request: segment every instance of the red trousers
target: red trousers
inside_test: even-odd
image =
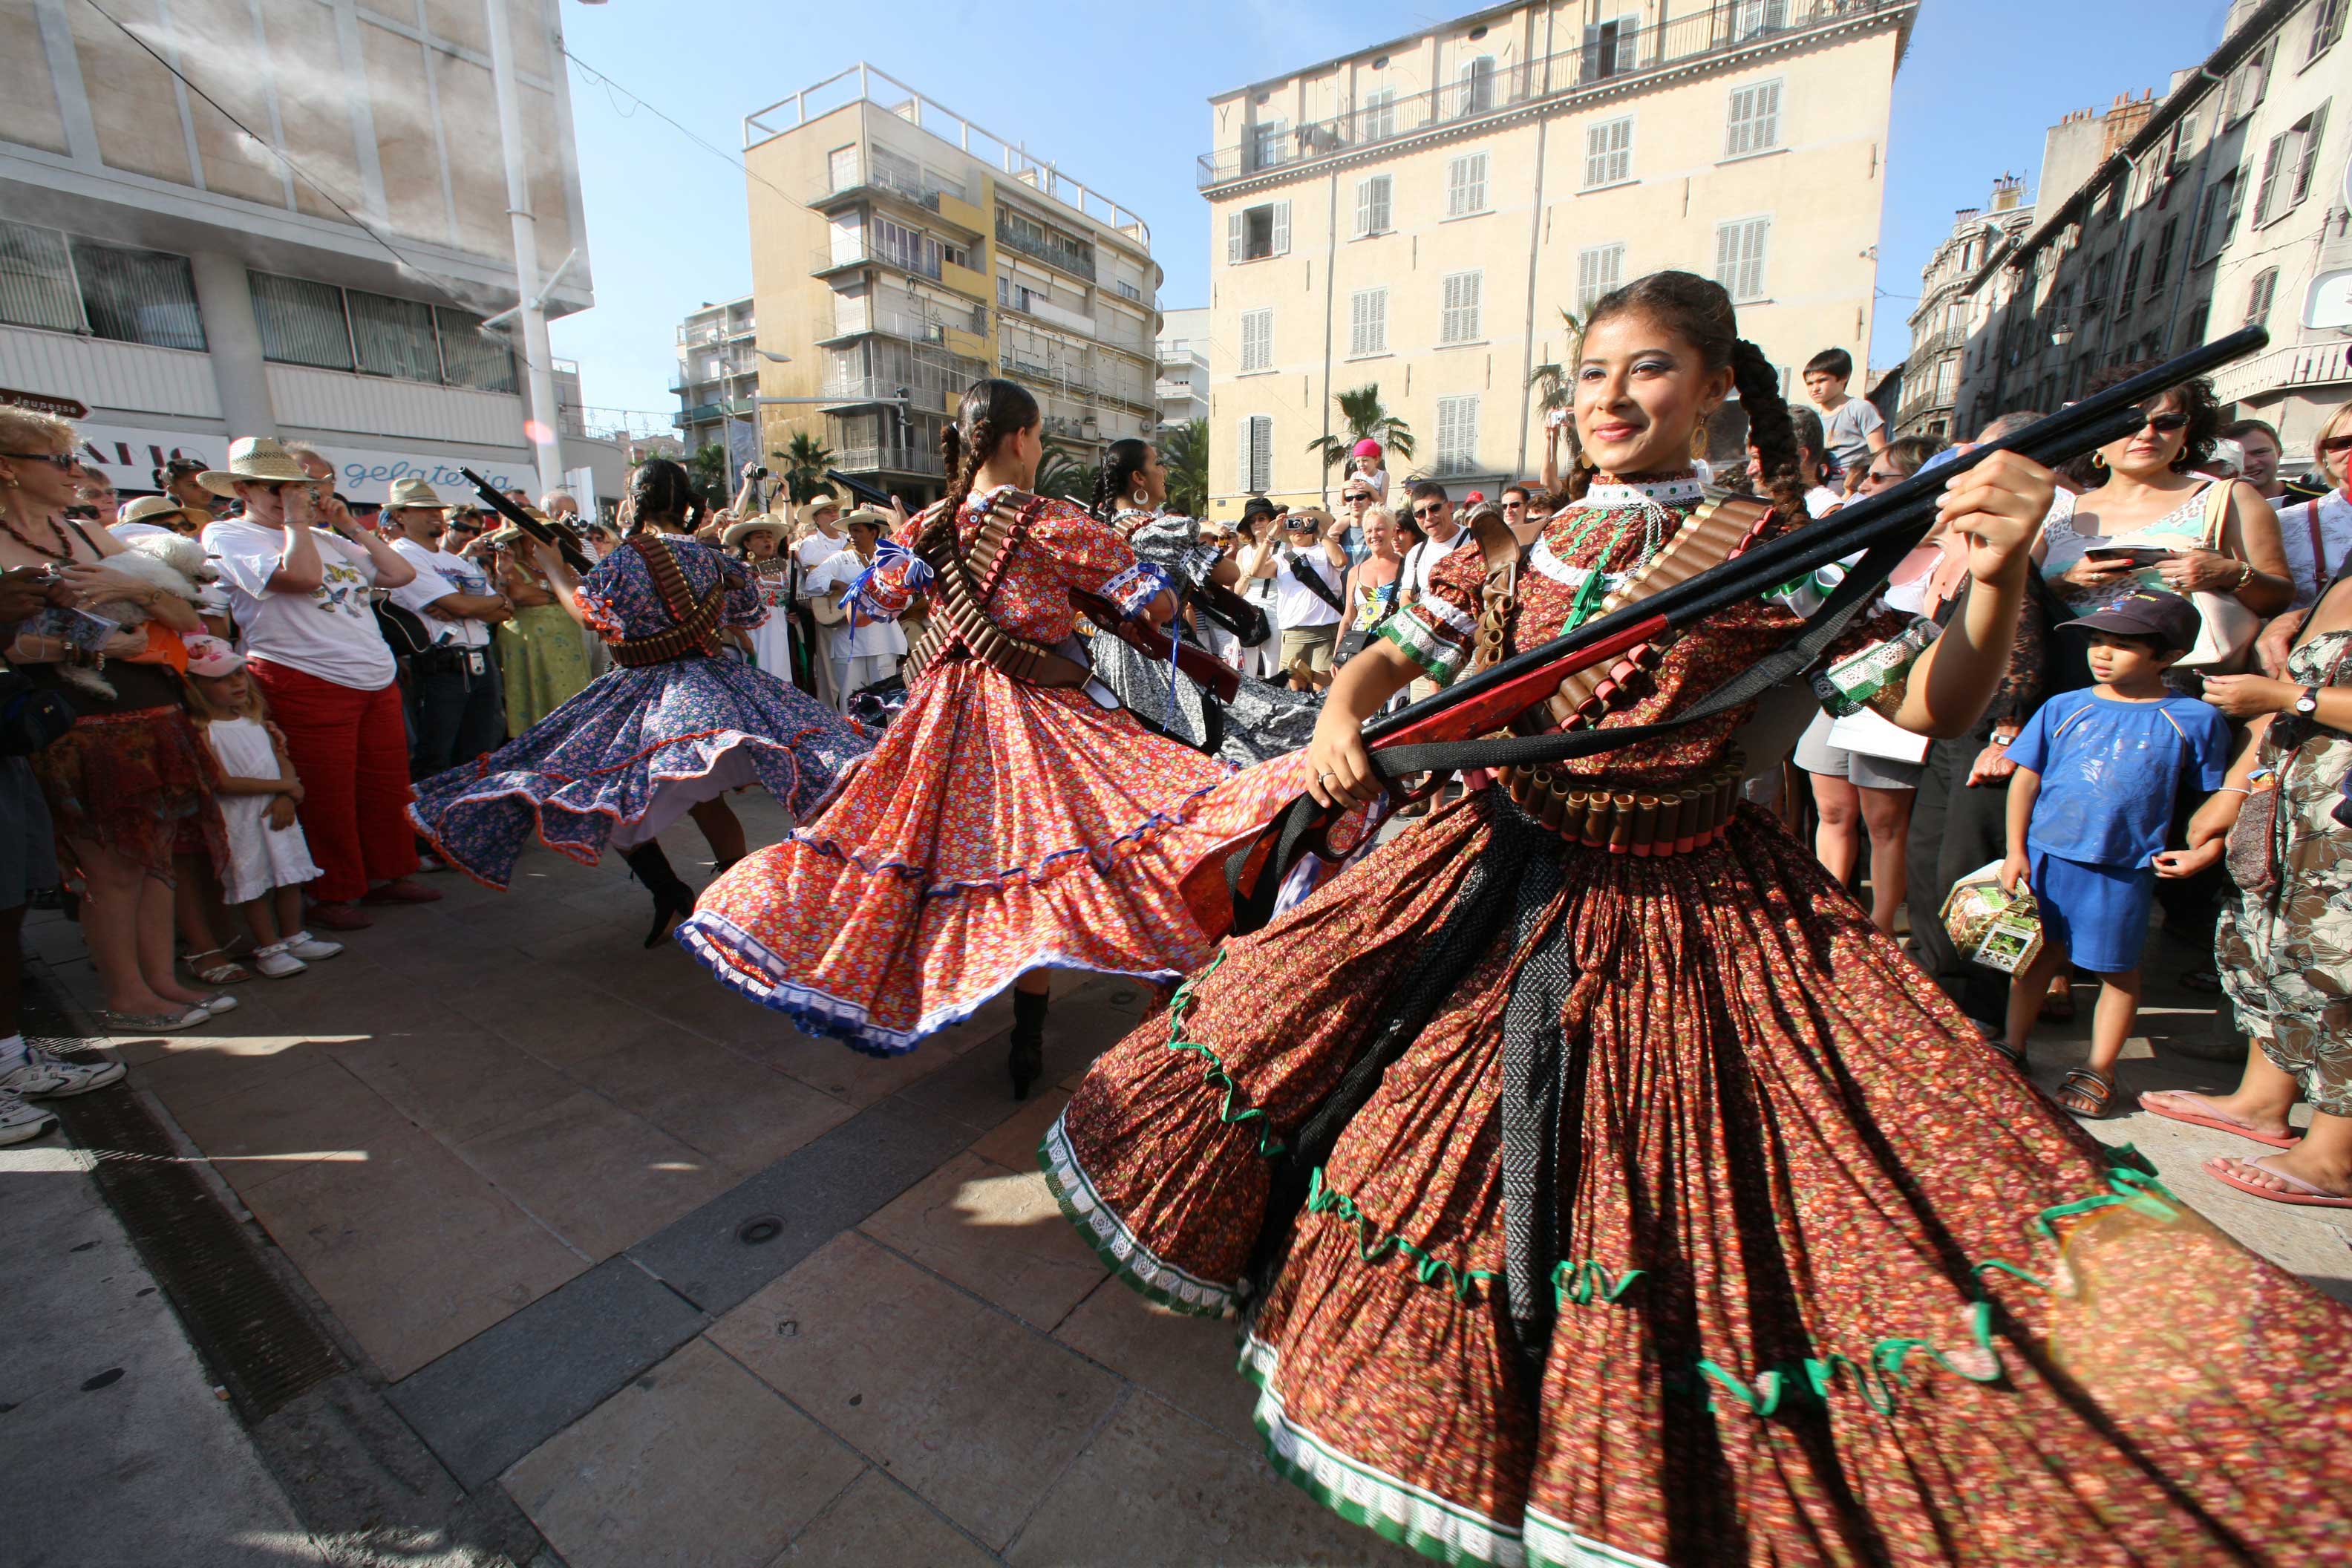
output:
[[[344,902],[360,899],[373,883],[414,874],[420,864],[404,809],[411,797],[405,723],[397,682],[374,691],[355,690],[283,666],[253,658],[248,666],[268,697],[272,718],[286,735],[290,759],[305,791],[299,815],[312,858],[324,872],[309,890],[320,902]]]

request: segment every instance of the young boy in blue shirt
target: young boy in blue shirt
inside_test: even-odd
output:
[[[2068,1110],[2091,1117],[2107,1114],[2115,1091],[2114,1068],[2135,1020],[2141,987],[2139,965],[2157,877],[2190,876],[2214,857],[2164,848],[2179,790],[2190,778],[2209,793],[2224,783],[2229,750],[2226,721],[2209,704],[2170,692],[2164,673],[2196,644],[2200,622],[2195,606],[2176,594],[2137,590],[2110,608],[2062,625],[2086,637],[2094,686],[2052,698],[2027,721],[2006,752],[2017,768],[2008,795],[2008,854],[1999,874],[2004,888],[2030,887],[2041,915],[2045,943],[2032,965],[2013,976],[2002,1054],[2021,1067],[2029,1035],[2051,980],[2070,962],[2102,976],[2088,1066],[2068,1072],[2057,1100]]]

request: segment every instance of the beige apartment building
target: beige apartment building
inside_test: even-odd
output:
[[[1416,456],[1393,471],[1439,476],[1465,489],[1536,472],[1544,456],[1539,398],[1530,380],[1570,349],[1562,311],[1580,311],[1607,289],[1652,270],[1675,267],[1721,278],[1738,300],[1742,330],[1780,366],[1790,385],[1811,353],[1842,345],[1863,365],[1870,332],[1891,83],[1917,7],[1914,0],[1558,0],[1500,6],[1212,99],[1213,150],[1198,160],[1198,182],[1212,205],[1213,510],[1229,516],[1248,494],[1320,503],[1336,489],[1308,442],[1340,426],[1334,395],[1370,384],[1415,436]]]
[[[935,499],[945,487],[939,435],[973,379],[1001,374],[1037,394],[1050,446],[1088,466],[1109,440],[1149,433],[1155,426],[1159,268],[1144,222],[1106,196],[863,62],[745,119],[761,450],[780,451],[799,430],[816,436],[835,454],[835,468],[913,500]]]

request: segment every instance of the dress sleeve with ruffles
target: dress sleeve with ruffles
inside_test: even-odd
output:
[[[1138,558],[1136,551],[1119,531],[1074,506],[1050,507],[1033,525],[1032,538],[1057,562],[1063,581],[1070,590],[1094,595],[1111,602],[1124,619],[1138,619],[1159,594],[1172,586],[1169,569]]]
[[[634,549],[625,547],[613,550],[581,580],[573,596],[584,626],[609,643],[629,637],[625,605],[632,599],[649,600],[654,596],[649,574]]]
[[[727,627],[747,630],[764,625],[769,616],[769,611],[761,596],[758,580],[744,563],[720,557],[724,596],[720,623]]]
[[[1114,525],[1124,527],[1129,544],[1139,559],[1163,567],[1177,580],[1196,590],[1209,580],[1223,556],[1217,546],[1202,542],[1199,520],[1171,513],[1155,515],[1139,512],[1122,512],[1113,519]]]
[[[1467,543],[1450,552],[1430,574],[1429,591],[1411,605],[1390,616],[1375,635],[1394,644],[1440,686],[1450,684],[1469,661],[1486,570],[1484,552],[1474,544]]]

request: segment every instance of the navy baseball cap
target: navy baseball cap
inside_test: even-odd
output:
[[[2111,606],[2062,624],[2064,629],[2110,632],[2125,636],[2155,637],[2166,646],[2186,652],[2195,647],[2202,621],[2193,603],[2176,594],[2137,588]]]

